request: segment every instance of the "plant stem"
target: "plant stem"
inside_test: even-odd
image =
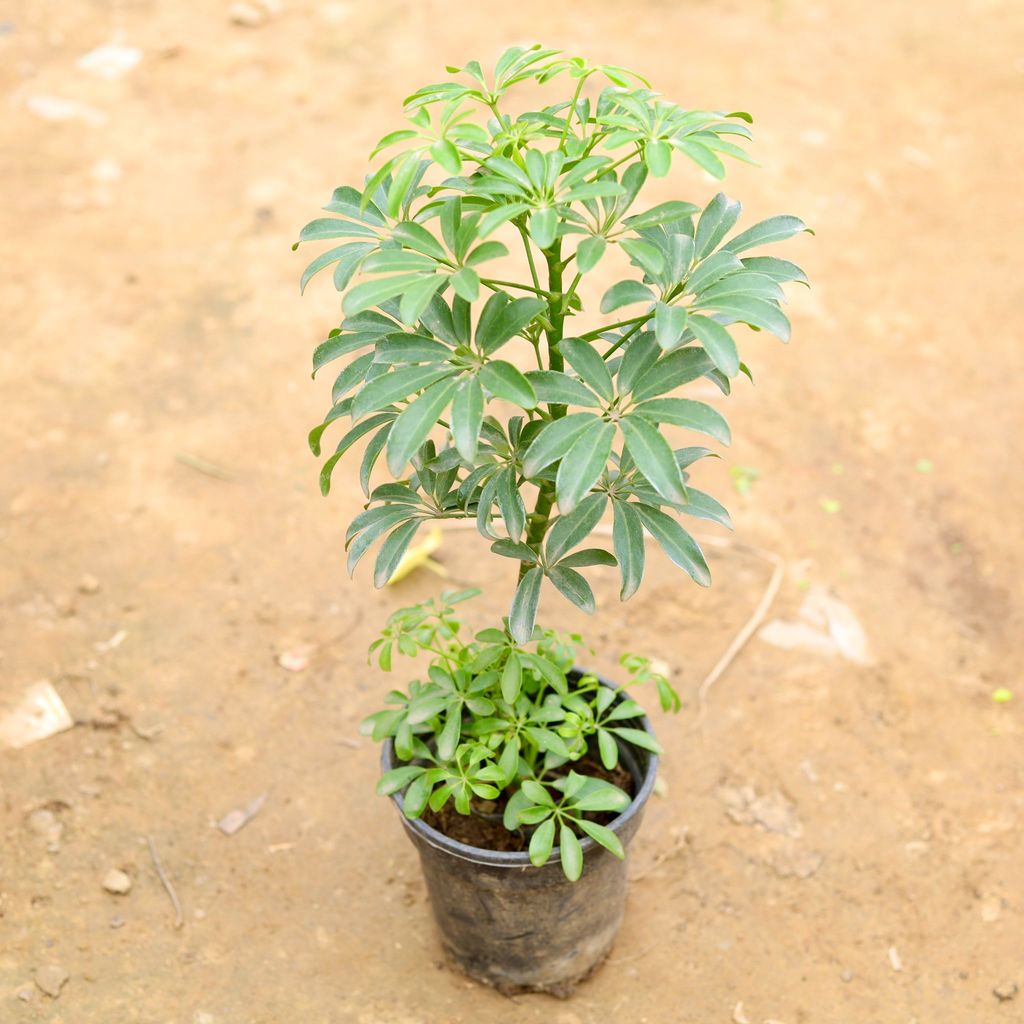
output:
[[[564,369],[564,360],[557,346],[562,338],[565,313],[563,306],[562,281],[564,267],[561,258],[561,239],[544,252],[548,269],[549,317],[551,327],[546,333],[548,345],[548,369],[558,371]],[[539,552],[548,527],[555,498],[554,484],[548,482],[541,482],[536,503],[529,520],[526,542],[530,547]],[[566,416],[566,405],[551,404],[549,408],[553,420]],[[531,568],[531,563],[520,563],[519,577],[520,581]]]

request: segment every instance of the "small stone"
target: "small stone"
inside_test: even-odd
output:
[[[29,1002],[33,995],[33,989],[27,985],[18,990],[16,994],[18,999],[24,1002]]]
[[[847,969],[841,972],[840,978],[844,983],[848,983],[852,981],[854,976],[853,972]]]
[[[110,869],[104,877],[102,884],[103,888],[109,893],[119,895],[127,894],[132,889],[132,880],[124,871],[117,869]]]
[[[993,993],[999,1002],[1007,1002],[1013,1000],[1019,992],[1019,988],[1016,982],[1011,980],[1007,980],[999,984],[993,989]]]
[[[989,898],[982,903],[980,912],[983,923],[992,923],[998,920],[1001,915],[1002,907],[1002,901],[998,898]]]
[[[78,584],[78,589],[80,593],[88,595],[95,595],[100,589],[100,581],[93,575],[86,572],[81,578]]]
[[[58,998],[63,987],[69,979],[69,974],[61,965],[51,964],[42,967],[37,970],[34,978],[36,986],[45,994],[54,999]]]
[[[114,915],[109,922],[110,929],[119,929],[125,925],[125,919],[120,915]]]

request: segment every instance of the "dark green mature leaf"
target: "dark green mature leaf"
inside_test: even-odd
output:
[[[702,376],[712,369],[714,364],[701,348],[687,347],[675,351],[660,359],[641,376],[631,391],[635,402],[642,402],[673,390]]]
[[[613,506],[613,545],[620,569],[622,584],[620,592],[620,600],[625,601],[635,593],[643,579],[645,564],[645,545],[641,521],[631,504],[623,501],[614,501]]]
[[[674,502],[685,502],[685,490],[680,471],[669,443],[649,420],[639,415],[632,414],[624,417],[620,422],[627,448],[638,468],[662,497]]]
[[[537,563],[537,554],[527,544],[514,541],[508,538],[502,538],[491,545],[491,551],[501,556],[531,563]]]
[[[717,500],[704,492],[688,486],[687,491],[688,502],[678,510],[682,513],[717,523],[731,530],[733,526],[729,513]]]
[[[587,613],[592,614],[595,609],[595,598],[591,587],[584,577],[573,569],[564,566],[564,562],[548,570],[548,575],[552,582],[562,595],[574,605]]]
[[[504,523],[511,539],[515,541],[519,540],[525,528],[526,513],[524,501],[516,485],[516,471],[510,467],[502,471],[497,478],[497,485],[495,494]]]
[[[598,419],[596,415],[591,413],[574,413],[546,424],[531,443],[523,460],[523,476],[529,478],[534,477],[549,465],[559,459],[567,452],[581,432]]]
[[[445,379],[432,384],[399,415],[391,430],[387,446],[387,462],[389,471],[396,477],[400,476],[406,465],[422,444],[451,400],[457,385],[455,380]]]
[[[543,571],[538,565],[527,571],[519,583],[513,601],[509,618],[509,629],[517,643],[527,643],[532,635],[538,608],[541,584],[543,580]]]
[[[802,231],[809,231],[805,223],[797,217],[786,215],[779,215],[760,222],[747,229],[728,241],[722,248],[736,254],[757,246],[787,239]]]
[[[641,302],[653,302],[655,297],[649,288],[634,280],[623,280],[612,286],[604,295],[600,304],[600,312],[604,314],[610,313],[623,306]]]
[[[528,379],[511,363],[501,360],[491,360],[480,369],[479,378],[482,384],[495,396],[511,402],[525,409],[533,409],[537,403],[537,397]]]
[[[350,538],[347,560],[347,572],[352,576],[358,563],[377,539],[393,528],[414,519],[413,509],[393,506],[375,507],[367,511],[375,514],[373,518],[365,520],[365,525]]]
[[[559,844],[561,865],[566,876],[570,881],[574,882],[578,880],[582,873],[583,867],[583,855],[579,840],[569,826],[563,824],[560,829],[559,836]]]
[[[675,398],[658,398],[639,404],[634,412],[652,422],[666,423],[691,429],[706,434],[727,445],[731,443],[731,432],[725,418],[713,408],[705,403],[689,399]]]
[[[421,524],[420,520],[412,520],[396,528],[386,539],[382,545],[375,564],[374,575],[374,586],[379,589],[384,586],[394,573],[415,533]]]
[[[570,512],[559,517],[549,531],[547,538],[545,550],[548,563],[556,563],[590,534],[599,521],[607,505],[607,495],[603,493],[594,493],[586,497]]]
[[[522,298],[511,301],[495,312],[494,316],[486,319],[482,316],[476,332],[476,340],[484,354],[491,354],[526,327],[536,316],[546,308],[546,303],[537,298]]]
[[[590,343],[577,338],[562,338],[557,347],[568,363],[579,375],[583,382],[607,402],[613,401],[614,393],[612,379],[606,362]]]
[[[385,336],[377,342],[374,355],[374,362],[392,365],[418,363],[439,363],[448,359],[451,354],[450,348],[435,340],[418,334],[397,334]]]
[[[457,372],[456,368],[447,363],[433,365],[402,367],[376,378],[367,384],[354,397],[352,411],[353,419],[358,420],[368,413],[405,398],[414,393],[445,377],[451,376]]]
[[[369,332],[339,332],[331,335],[314,350],[313,359],[313,377],[322,366],[342,356],[375,343],[379,335]]]
[[[460,380],[453,398],[451,416],[451,430],[454,442],[461,456],[468,462],[473,462],[477,451],[484,410],[484,399],[482,387],[477,377],[473,375]]]
[[[583,384],[577,379],[559,371],[541,370],[526,371],[525,377],[530,383],[539,402],[580,406],[592,408],[600,408],[601,404],[598,398]]]
[[[702,586],[709,586],[711,581],[710,572],[700,548],[694,539],[670,516],[658,509],[641,503],[633,503],[633,507],[641,519],[644,525],[674,563],[688,573],[695,582]]]
[[[719,369],[729,377],[735,376],[739,369],[739,355],[734,341],[728,331],[717,321],[695,313],[689,320],[689,328]]]
[[[767,300],[757,298],[737,296],[709,303],[720,316],[728,317],[730,322],[742,322],[768,331],[784,342],[789,341],[791,330],[789,320],[776,304]]]
[[[561,460],[556,477],[556,491],[560,510],[564,513],[571,512],[582,497],[588,493],[604,472],[610,455],[616,431],[614,424],[596,419],[579,436]]]
[[[644,331],[633,337],[627,346],[617,372],[618,389],[620,393],[627,394],[631,392],[635,383],[658,359],[660,352],[654,332]]]
[[[587,548],[575,551],[561,559],[558,565],[566,567],[575,568],[599,565],[615,567],[618,562],[611,553],[599,548]]]

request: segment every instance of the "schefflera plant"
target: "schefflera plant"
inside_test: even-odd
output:
[[[750,115],[682,108],[665,100],[634,72],[538,47],[508,49],[488,76],[477,62],[448,70],[457,80],[426,86],[404,101],[408,125],[383,136],[372,156],[381,160],[362,188],[338,187],[321,217],[303,227],[299,241],[343,240],[314,259],[301,281],[331,267],[346,318],[314,352],[314,371],[348,356],[333,385],[331,409],[308,438],[315,455],[334,421],[352,421],[320,472],[325,495],[336,463],[359,441],[366,440],[358,475],[367,501],[345,534],[350,572],[378,540],[374,585],[388,582],[418,530],[428,521],[473,519],[495,555],[518,562],[518,575],[503,633],[511,645],[530,645],[545,582],[583,611],[594,611],[594,593],[582,569],[618,565],[623,601],[636,593],[645,572],[645,532],[700,586],[711,582],[706,559],[679,517],[690,516],[731,526],[721,503],[689,484],[688,467],[712,453],[706,446],[676,446],[679,428],[728,445],[729,425],[713,406],[677,394],[687,384],[708,379],[727,396],[738,374],[751,376],[729,327],[739,325],[789,340],[782,284],[807,280],[795,263],[750,251],[807,230],[796,216],[776,216],[737,231],[741,205],[720,192],[703,205],[675,199],[644,208],[639,199],[647,179],[666,177],[675,161],[723,178],[725,157],[747,160]],[[535,111],[512,106],[516,86],[566,82],[562,98]],[[626,274],[604,292],[597,317],[584,315],[579,288],[599,266],[602,278]],[[610,510],[612,551],[590,538]],[[383,458],[392,480],[375,484],[375,468]]]

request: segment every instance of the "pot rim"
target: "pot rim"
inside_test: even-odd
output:
[[[409,819],[404,815],[402,793],[395,793],[390,796],[399,812],[403,826],[424,842],[438,850],[462,860],[488,866],[521,869],[534,867],[527,852],[498,851],[473,846],[457,841],[428,825],[420,819]],[[647,764],[640,787],[627,808],[606,826],[616,834],[642,811],[654,787],[660,757],[652,752],[643,751],[647,756]],[[395,766],[392,759],[393,742],[389,737],[382,746],[381,763],[382,773]],[[570,675],[594,675],[601,684],[618,690],[623,689],[597,673],[592,673],[580,668],[572,668]],[[583,854],[602,848],[588,835],[579,838]],[[653,738],[654,734],[647,715],[632,720]],[[560,859],[560,848],[556,844],[544,868]]]

